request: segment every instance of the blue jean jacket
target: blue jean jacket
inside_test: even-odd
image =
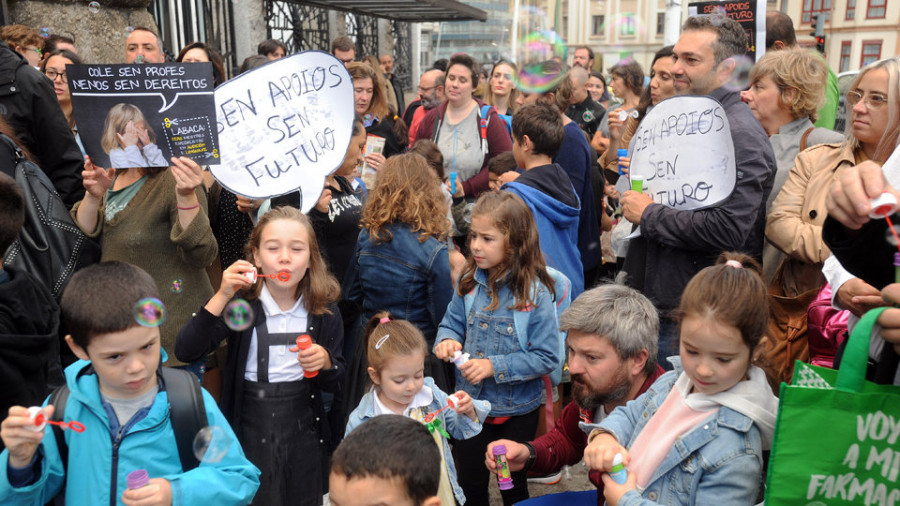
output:
[[[627,492],[618,502],[619,506],[679,505],[749,506],[756,503],[762,465],[762,443],[760,433],[751,418],[727,407],[720,407],[718,411],[689,432],[678,438],[642,493],[635,489]],[[631,447],[639,434],[659,408],[674,385],[682,370],[680,360],[669,358],[676,367],[659,378],[645,394],[616,409],[599,424],[580,424],[587,433],[598,427],[609,432],[626,448]]]
[[[464,298],[455,292],[440,325],[435,344],[447,339],[452,339],[462,343],[464,352],[469,353],[471,359],[490,359],[494,372],[493,376],[474,385],[465,380],[457,368],[456,373],[456,386],[476,399],[488,400],[491,404],[490,416],[509,416],[525,414],[537,409],[541,402],[542,376],[550,373],[562,359],[558,348],[559,333],[556,327],[555,306],[550,293],[542,286],[536,291],[534,304],[527,324],[527,350],[520,346],[513,318],[514,297],[508,287],[502,285],[498,291],[499,303],[497,310],[489,311],[483,309],[490,305],[485,271],[477,269],[475,274],[476,286],[471,313],[466,316]]]
[[[345,293],[348,300],[363,304],[363,323],[379,310],[388,310],[397,318],[406,319],[421,330],[429,343],[433,341],[437,332],[437,327],[444,315],[453,292],[447,244],[430,236],[425,242],[418,242],[419,234],[411,231],[408,225],[397,223],[385,227],[393,236],[389,242],[374,243],[365,229],[360,232],[356,247],[355,261],[351,261],[345,281]]]
[[[442,411],[438,417],[442,420],[444,428],[455,439],[468,439],[475,436],[481,432],[482,422],[487,416],[490,409],[490,402],[472,399],[478,421],[474,421],[465,415],[461,415],[449,409]],[[345,437],[362,423],[376,416],[374,396],[376,395],[374,389],[370,389],[361,400],[359,404],[349,416],[345,433]],[[460,504],[465,504],[466,500],[462,489],[458,483],[457,474],[449,443],[446,439],[442,438],[444,458],[448,467],[448,473],[453,489],[454,495]],[[431,390],[433,394],[433,400],[426,409],[424,415],[434,412],[447,405],[447,394],[435,386],[434,381],[429,377],[424,377],[424,387]]]

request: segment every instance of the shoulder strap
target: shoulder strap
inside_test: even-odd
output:
[[[70,391],[67,385],[63,384],[55,389],[51,394],[47,403],[54,406],[54,413],[49,419],[53,421],[63,421],[67,402]],[[52,430],[56,440],[59,455],[63,466],[63,470],[67,471],[68,449],[63,430],[59,425],[52,425]]]
[[[808,138],[815,128],[814,126],[806,130],[802,136],[800,142],[800,150],[801,152],[806,150],[808,146],[807,143]]]
[[[197,433],[204,427],[208,425],[202,391],[198,380],[193,374],[185,370],[163,367],[162,376],[166,389],[170,410],[171,420],[180,459],[184,472],[195,468],[200,464],[193,451],[193,441]]]

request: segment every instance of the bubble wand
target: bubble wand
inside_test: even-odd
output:
[[[442,411],[448,408],[454,409],[458,407],[460,401],[457,396],[453,395],[449,395],[447,400],[447,404],[438,410],[428,414],[424,419],[424,422],[428,423],[435,419],[436,416]]]
[[[257,278],[261,277],[280,280],[278,281],[286,282],[290,280],[290,273],[286,271],[281,271],[277,273],[270,274],[266,274],[258,273],[256,270],[246,271],[245,275],[251,283],[256,283]]]
[[[884,193],[880,196],[869,201],[872,207],[869,217],[876,219],[884,218],[888,225],[888,229],[895,239],[898,248],[898,252],[894,254],[895,278],[895,283],[900,283],[900,238],[891,221],[889,216],[895,212],[898,208],[898,204],[896,199],[891,193]]]
[[[85,428],[80,422],[74,421],[67,422],[50,420],[45,415],[42,408],[37,406],[28,408],[29,417],[33,424],[33,425],[26,426],[27,429],[35,431],[40,431],[48,424],[59,426],[63,429],[70,429],[77,433],[84,432]]]

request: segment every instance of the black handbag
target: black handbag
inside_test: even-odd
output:
[[[8,136],[0,134],[0,142],[7,143],[15,154],[15,180],[23,195],[25,206],[25,222],[16,240],[4,254],[3,265],[9,265],[28,272],[43,282],[57,300],[74,272],[100,260],[100,245],[85,235],[78,227],[49,178],[37,165],[26,158],[23,153]]]

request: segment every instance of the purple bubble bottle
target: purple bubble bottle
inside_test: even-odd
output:
[[[513,483],[507,461],[506,454],[507,450],[505,445],[497,445],[492,448],[497,470],[497,477],[500,490],[509,490],[513,488]]]

